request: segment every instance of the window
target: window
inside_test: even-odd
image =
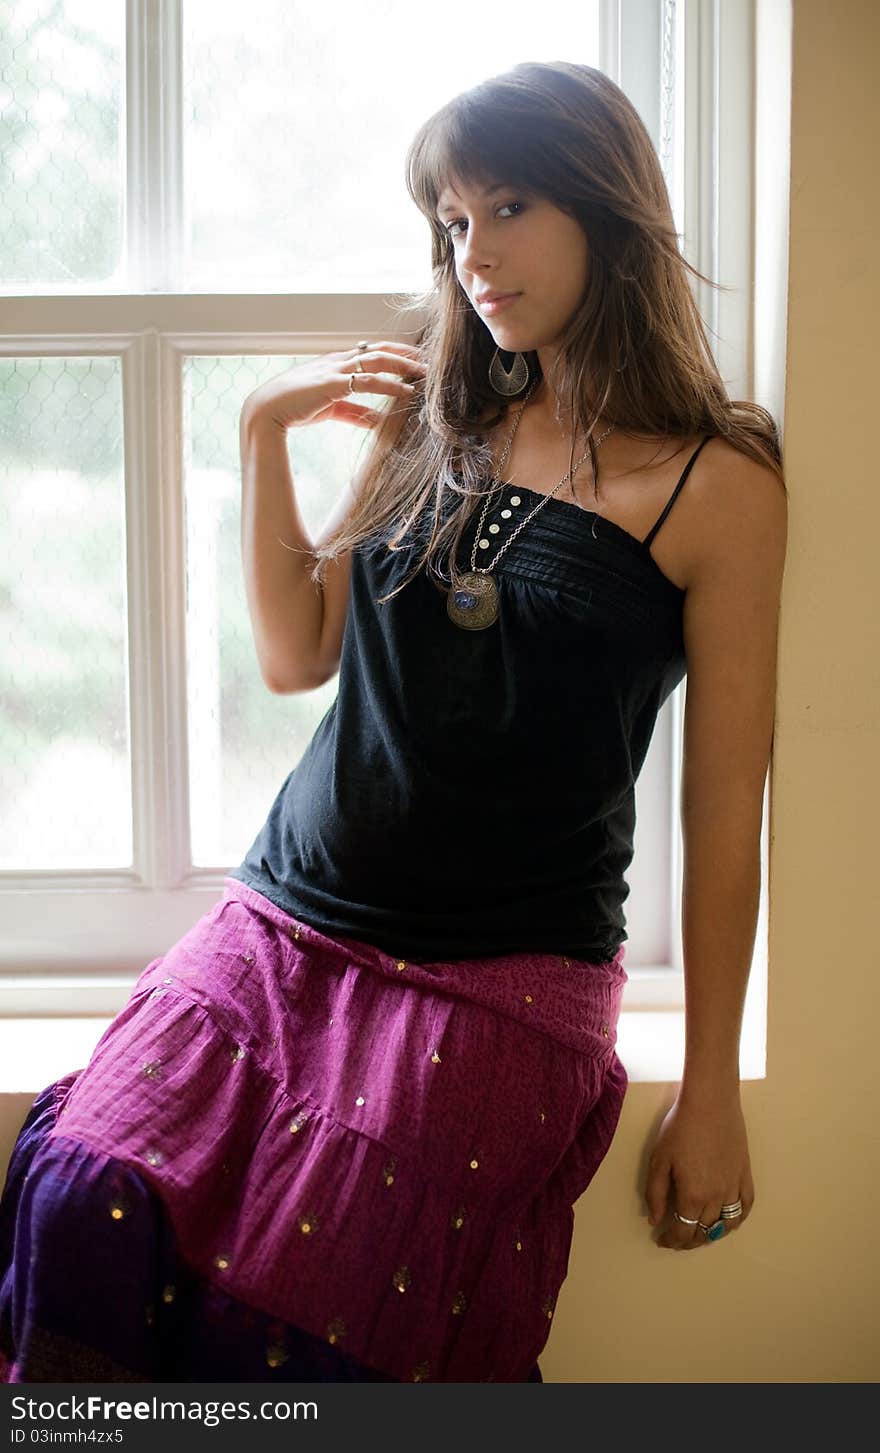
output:
[[[601,67],[624,87],[644,117],[665,169],[686,255],[731,291],[700,297],[731,393],[750,397],[752,0],[720,8],[702,0],[549,0],[541,6],[510,0],[499,37],[496,12],[450,0],[423,67],[424,30],[413,46],[412,6],[395,0],[337,10],[289,0],[172,0],[15,0],[1,45],[6,207],[0,217],[0,442],[2,667],[0,801],[5,829],[0,855],[0,1012],[115,1014],[136,976],[214,904],[336,691],[335,681],[307,696],[273,697],[259,675],[244,595],[239,540],[238,413],[256,384],[304,356],[387,334],[394,296],[429,282],[428,229],[405,193],[402,157],[416,125],[451,95],[521,59],[573,58]],[[639,784],[636,856],[629,876],[627,994],[631,1006],[680,1007],[678,808],[683,686],[664,707]],[[359,431],[331,423],[300,432],[290,443],[299,500],[308,525],[324,520],[365,442]],[[724,47],[726,83],[713,62]]]

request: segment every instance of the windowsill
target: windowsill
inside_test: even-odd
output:
[[[64,1074],[86,1066],[101,1036],[113,1017],[42,1017],[5,1019],[7,1041],[0,1064],[0,1095],[34,1095]],[[617,1049],[631,1082],[679,1083],[684,1053],[684,1010],[623,1010],[619,1019]],[[740,1068],[741,1079],[760,1079],[765,1077],[763,1039],[749,1032],[748,1015],[741,1041]]]

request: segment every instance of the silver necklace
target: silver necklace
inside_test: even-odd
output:
[[[471,569],[463,574],[458,587],[450,587],[447,593],[447,613],[455,625],[468,630],[484,629],[494,623],[498,616],[498,589],[490,573],[516,537],[535,515],[576,472],[589,456],[589,447],[581,459],[567,472],[550,493],[543,497],[513,531],[505,543],[486,567],[476,567],[476,555],[478,544],[489,544],[480,539],[488,511],[499,491],[495,490],[486,498],[475,536],[471,554]],[[528,391],[510,432],[498,468],[497,478],[503,474],[522,415],[529,398],[538,381],[534,380]],[[613,424],[595,441],[597,448],[613,431]],[[506,483],[499,478],[500,491],[504,489]]]

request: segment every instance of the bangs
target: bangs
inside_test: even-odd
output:
[[[436,229],[439,225],[436,216],[437,203],[445,186],[461,182],[472,187],[513,186],[535,195],[553,199],[548,183],[550,147],[546,134],[546,117],[535,117],[526,127],[521,104],[514,113],[497,93],[480,96],[470,93],[455,99],[425,123],[412,142],[407,159],[407,187],[414,202]]]

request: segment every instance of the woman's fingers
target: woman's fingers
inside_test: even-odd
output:
[[[369,346],[366,352],[373,353],[379,352],[397,355],[404,358],[421,359],[421,350],[417,345],[393,340],[377,340],[369,342]],[[351,350],[346,350],[346,356],[351,356]]]
[[[425,365],[411,356],[404,357],[380,352],[373,353],[368,351],[358,355],[356,359],[348,360],[341,370],[347,390],[352,393],[384,393],[408,398],[413,393],[416,383],[425,376]]]
[[[372,428],[379,424],[384,412],[343,399],[336,402],[327,412],[327,416],[332,418],[336,421],[348,422],[364,428]]]
[[[302,427],[327,417],[343,417],[333,407],[343,401],[349,401],[354,394],[385,394],[408,401],[426,370],[414,345],[383,342],[376,345],[319,355],[292,367],[262,385],[247,397],[244,407],[250,420],[258,421],[264,416],[283,429]],[[377,420],[366,413],[358,416],[350,415],[351,421],[370,428]]]
[[[395,406],[389,410],[372,408],[368,405],[360,404],[346,397],[335,401],[314,418],[313,422],[329,421],[346,422],[365,428],[374,428],[380,424],[389,412],[393,414],[403,411]]]
[[[672,1249],[686,1249],[701,1244],[706,1239],[697,1222],[701,1219],[699,1210],[693,1207],[682,1208],[680,1205],[675,1208],[680,1216],[687,1220],[678,1220],[674,1210],[670,1210],[668,1222],[656,1244]]]
[[[381,341],[359,352],[345,354],[342,370],[347,391],[351,394],[386,394],[406,398],[412,395],[417,381],[425,375],[425,366],[415,345]]]
[[[343,376],[348,391],[353,394],[387,394],[407,398],[414,392],[415,384],[407,380],[381,373],[349,373]]]
[[[678,1211],[679,1216],[687,1218],[687,1222],[680,1220],[671,1212],[669,1223],[656,1243],[670,1249],[691,1250],[706,1244],[710,1239],[702,1227],[712,1228],[719,1220],[723,1221],[723,1235],[727,1236],[734,1233],[748,1215],[753,1197],[743,1191],[739,1196],[732,1194],[725,1198],[723,1203],[703,1206],[699,1212],[693,1207]],[[721,1205],[733,1205],[738,1199],[742,1200],[743,1212],[740,1217],[722,1218]]]
[[[423,368],[422,351],[415,345],[384,340],[369,343],[365,350],[345,350],[335,356],[344,360],[345,368],[355,368],[359,362],[378,371],[384,365],[395,371],[414,367]]]
[[[373,375],[385,373],[407,377],[423,377],[426,371],[425,365],[417,355],[411,352],[403,354],[393,352],[377,346],[354,356],[348,356],[343,364],[342,370],[345,374],[356,373],[367,373]]]

